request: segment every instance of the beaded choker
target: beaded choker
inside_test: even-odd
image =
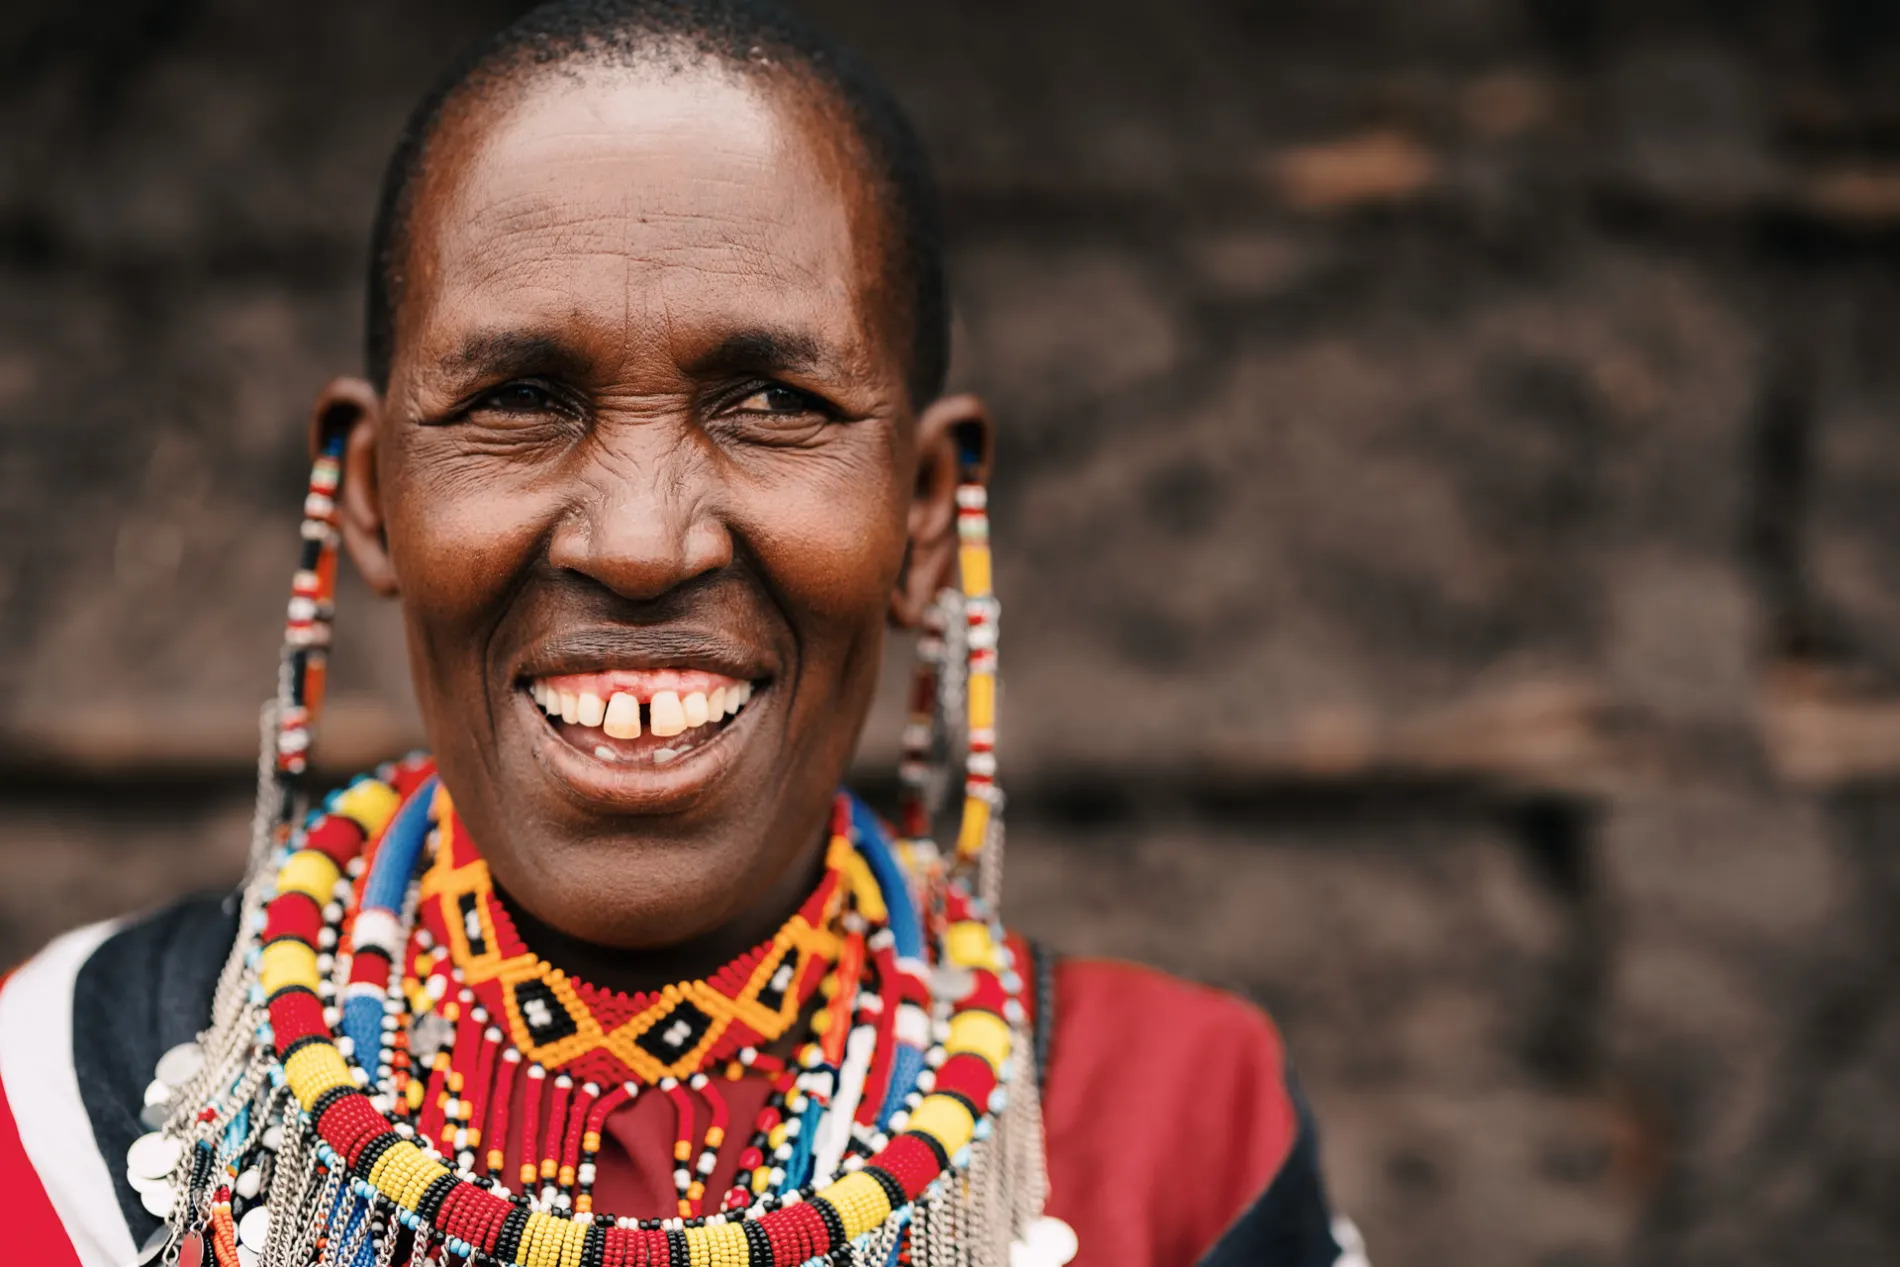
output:
[[[834,927],[844,894],[842,870],[855,859],[836,838],[822,879],[802,907],[773,938],[732,962],[711,978],[632,998],[571,980],[527,950],[493,887],[487,868],[448,807],[439,814],[441,841],[421,886],[421,923],[439,949],[418,955],[413,972],[423,982],[441,973],[472,989],[489,1015],[504,1019],[508,1038],[524,1059],[602,1084],[686,1078],[748,1046],[768,1045],[782,1036],[797,1019],[839,951],[840,939]]]

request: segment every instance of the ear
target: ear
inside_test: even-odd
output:
[[[320,392],[313,414],[310,437],[313,454],[332,436],[344,435],[338,514],[343,542],[357,568],[375,593],[387,597],[397,593],[397,578],[386,544],[377,469],[376,433],[382,410],[381,397],[372,384],[361,378],[346,377],[333,380]]]
[[[890,621],[900,628],[916,628],[939,590],[954,583],[957,563],[956,488],[966,477],[987,483],[992,455],[993,424],[986,406],[975,395],[961,394],[937,399],[917,418],[916,481],[909,516],[906,566],[892,594]]]

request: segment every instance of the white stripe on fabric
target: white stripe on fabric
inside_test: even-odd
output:
[[[119,927],[110,921],[76,930],[54,941],[8,979],[0,994],[0,1078],[27,1157],[36,1171],[84,1267],[126,1267],[137,1253],[117,1199],[108,1159],[101,1158],[77,1082],[73,1058],[72,1010],[76,977],[95,949]]]
[[[1336,1216],[1332,1221],[1331,1229],[1333,1237],[1341,1251],[1335,1262],[1335,1267],[1371,1267],[1362,1236],[1354,1223],[1346,1217]]]

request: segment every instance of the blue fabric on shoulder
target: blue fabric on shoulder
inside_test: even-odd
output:
[[[1296,1110],[1299,1131],[1293,1149],[1262,1195],[1199,1261],[1196,1267],[1254,1267],[1259,1264],[1272,1264],[1276,1267],[1333,1267],[1342,1261],[1342,1249],[1334,1235],[1332,1218],[1320,1170],[1316,1124],[1299,1086],[1288,1072],[1288,1090]]]

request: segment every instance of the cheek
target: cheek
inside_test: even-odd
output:
[[[768,577],[792,608],[807,613],[825,632],[844,636],[866,625],[880,629],[904,556],[906,503],[899,496],[888,465],[881,463],[849,467],[826,478],[775,481],[757,494],[751,523],[743,530]]]
[[[460,644],[443,642],[444,635],[463,632],[493,610],[521,568],[529,561],[540,534],[540,508],[503,478],[455,479],[450,465],[411,460],[400,463],[386,486],[388,548],[412,630],[424,638],[433,657]]]

